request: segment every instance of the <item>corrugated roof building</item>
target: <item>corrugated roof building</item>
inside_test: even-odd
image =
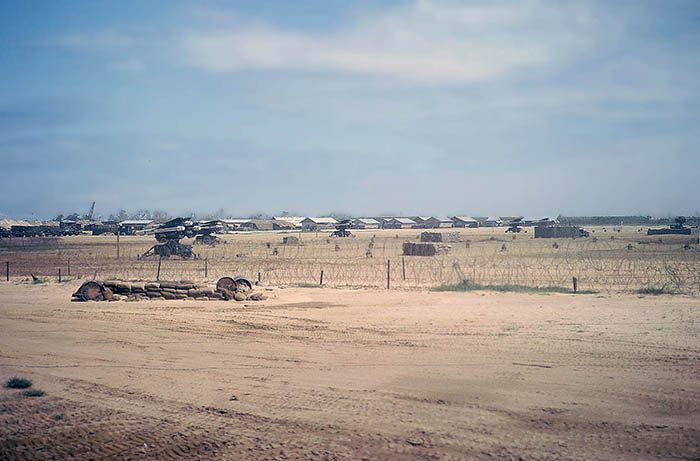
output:
[[[453,227],[458,228],[474,228],[478,227],[478,221],[472,217],[462,216],[455,216],[451,218],[453,222]]]
[[[302,220],[302,225],[304,229],[321,228],[331,228],[336,226],[337,222],[334,218],[330,217],[316,217],[314,218],[308,217]]]

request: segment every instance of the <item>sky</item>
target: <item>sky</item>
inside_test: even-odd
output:
[[[86,213],[94,200],[97,214],[106,216],[120,209],[159,209],[174,214],[223,210],[232,217],[261,213],[384,215],[554,216],[559,215],[698,215],[700,211],[700,2],[693,0],[569,1],[565,0],[439,1],[242,0],[238,1],[0,1],[0,218],[48,219],[59,213]]]

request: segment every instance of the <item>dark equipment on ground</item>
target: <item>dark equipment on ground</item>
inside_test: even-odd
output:
[[[71,225],[60,227],[62,226],[36,225],[15,225],[10,227],[9,234],[10,237],[55,237],[80,234],[80,227]]]
[[[92,221],[93,219],[95,206],[96,202],[94,200],[87,215],[85,217],[88,221]]]
[[[537,226],[535,229],[535,238],[569,238],[588,237],[590,233],[579,227],[569,226]]]
[[[201,244],[214,246],[220,243],[226,243],[215,235],[213,234],[224,231],[224,225],[221,221],[215,220],[213,221],[208,221],[199,223],[199,229],[195,238],[195,244]]]
[[[339,223],[335,225],[335,231],[331,233],[330,237],[351,237],[355,236],[347,229],[352,226],[351,220],[347,219],[349,220],[344,220]]]
[[[508,233],[520,233],[522,229],[518,224],[511,224],[509,228],[507,228],[505,232]]]
[[[178,240],[187,237],[194,237],[199,229],[190,218],[175,218],[153,229],[142,231],[137,231],[137,234],[146,234],[153,233],[159,242],[164,242],[172,240]]]
[[[112,234],[116,235],[119,231],[119,223],[115,221],[106,221],[100,224],[92,224],[90,228],[92,235]]]
[[[151,229],[136,232],[139,234],[153,234],[158,242],[166,242],[159,245],[155,245],[142,255],[141,258],[146,258],[155,255],[165,258],[172,256],[178,256],[184,259],[188,259],[193,256],[192,245],[187,244],[183,244],[178,241],[184,238],[196,238],[194,243],[214,245],[223,242],[213,234],[224,231],[224,226],[222,222],[217,220],[204,222],[200,224],[194,222],[189,218],[178,217]]]
[[[178,256],[183,259],[187,259],[191,258],[193,254],[191,245],[181,244],[178,240],[175,239],[166,241],[166,243],[155,245],[143,254],[140,258],[147,258],[156,255],[162,258],[166,259],[172,256]]]
[[[682,216],[678,216],[675,220],[675,224],[670,224],[669,228],[659,229],[648,229],[647,235],[663,235],[667,234],[686,235],[691,235],[691,229],[687,227],[683,227],[686,221],[686,218]]]
[[[200,244],[204,245],[215,246],[220,243],[225,243],[223,240],[214,235],[208,234],[206,235],[197,235],[195,238],[194,244]]]
[[[522,218],[516,218],[518,219],[514,219],[507,223],[508,227],[505,232],[508,233],[520,233],[522,229],[521,226],[523,225]]]
[[[178,256],[184,259],[188,259],[193,256],[192,245],[182,244],[178,240],[187,237],[194,237],[199,229],[190,218],[175,218],[155,228],[136,232],[139,234],[154,234],[157,241],[166,243],[153,246],[143,254],[140,258],[146,258],[156,255],[162,258],[168,258],[171,256]]]

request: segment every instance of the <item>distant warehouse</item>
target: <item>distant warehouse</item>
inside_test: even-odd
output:
[[[453,222],[453,227],[458,228],[475,228],[479,225],[477,220],[471,217],[461,216],[455,216],[451,218]]]
[[[312,229],[333,228],[338,222],[334,218],[330,217],[320,217],[314,218],[310,217],[306,217],[301,223],[304,229],[310,230]]]
[[[130,235],[134,234],[138,231],[141,231],[154,226],[156,220],[147,219],[142,220],[124,220],[119,223],[120,231],[121,235]]]
[[[537,226],[535,229],[535,238],[567,238],[588,237],[589,233],[581,228],[572,226]]]
[[[357,218],[352,221],[353,228],[358,229],[377,229],[380,227],[380,223],[378,220],[371,218]]]

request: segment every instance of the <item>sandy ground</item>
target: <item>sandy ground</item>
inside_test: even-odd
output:
[[[47,394],[42,397],[24,397],[21,391],[0,388],[0,458],[157,458],[308,459],[485,459],[489,458],[604,459],[700,458],[700,303],[697,298],[663,296],[659,297],[428,292],[295,288],[268,290],[268,300],[257,303],[165,301],[159,302],[70,303],[75,284],[30,284],[0,283],[0,378],[26,376]]]

